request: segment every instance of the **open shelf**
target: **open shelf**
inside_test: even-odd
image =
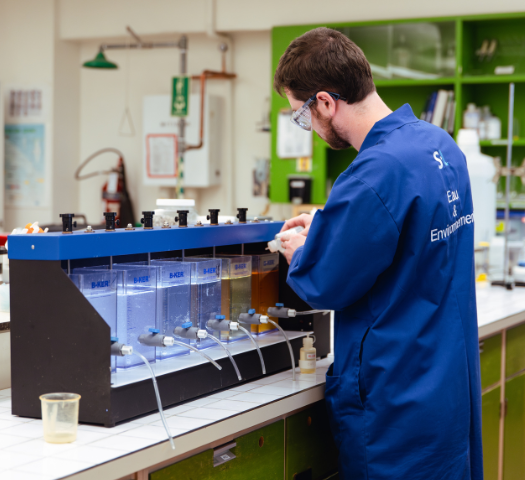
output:
[[[497,140],[484,140],[480,141],[480,146],[483,147],[495,147],[506,146],[508,142],[507,139],[499,139]],[[525,146],[525,139],[519,138],[521,139],[513,140],[512,145],[517,147],[521,147]]]
[[[439,87],[445,85],[454,85],[457,80],[453,77],[442,77],[444,78],[428,79],[384,79],[374,80],[375,85],[378,87],[387,87],[410,86],[434,86]]]
[[[473,75],[469,76],[462,77],[458,80],[463,84],[482,84],[505,83],[525,83],[525,75]]]

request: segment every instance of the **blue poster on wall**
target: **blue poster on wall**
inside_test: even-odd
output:
[[[46,206],[46,187],[47,179],[45,155],[45,124],[12,124],[5,126],[5,197],[7,206],[30,207],[41,207]]]

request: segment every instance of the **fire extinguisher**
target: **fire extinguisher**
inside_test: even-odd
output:
[[[82,180],[107,173],[109,176],[108,180],[104,185],[102,189],[103,212],[116,212],[121,226],[125,226],[129,224],[135,225],[131,200],[127,189],[125,169],[124,156],[119,150],[112,148],[106,148],[98,151],[87,158],[79,167],[75,173],[75,179]],[[80,175],[81,170],[92,160],[99,155],[108,152],[116,153],[119,157],[117,167],[109,170],[98,171],[83,175]]]

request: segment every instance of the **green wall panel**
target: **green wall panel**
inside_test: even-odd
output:
[[[330,186],[334,184],[340,174],[346,170],[355,158],[357,156],[358,152],[353,148],[345,150],[333,150],[327,147],[326,151],[327,159],[327,179],[330,183]]]
[[[325,400],[323,400],[308,409],[286,418],[285,480],[293,480],[295,475],[312,468],[312,480],[323,480],[336,472],[338,453],[330,430]]]
[[[507,381],[506,386],[505,396],[507,400],[507,410],[505,420],[504,445],[504,480],[523,480],[525,477],[525,375],[521,375],[511,380]]]
[[[271,160],[270,183],[270,198],[272,202],[283,203],[289,203],[288,188],[288,176],[296,173],[296,159],[281,159],[277,157],[277,120],[279,111],[291,109],[287,99],[280,96],[272,88],[271,105]],[[324,204],[326,199],[326,144],[314,133],[313,145],[312,168],[312,203]],[[309,30],[312,26],[297,26],[293,27],[275,27],[272,32],[272,77],[270,81],[273,86],[273,75],[277,67],[280,58],[292,40]]]
[[[209,450],[157,471],[149,475],[150,480],[254,480],[279,480],[283,478],[284,466],[284,421],[282,420],[235,439],[238,445],[230,451],[238,457],[217,467],[213,467],[213,450]]]
[[[507,330],[506,349],[506,377],[513,375],[525,369],[525,323],[516,327]],[[523,408],[525,409],[525,404]]]
[[[499,387],[482,396],[482,429],[483,451],[484,480],[497,480],[498,476],[498,459],[499,437],[500,400],[500,389]]]
[[[480,355],[481,383],[481,388],[484,389],[494,384],[500,380],[501,360],[501,333],[492,337],[483,340],[483,351]]]

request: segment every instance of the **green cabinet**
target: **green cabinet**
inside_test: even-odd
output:
[[[501,371],[501,347],[502,337],[500,333],[496,335],[485,339],[480,342],[480,359],[481,381],[481,386],[482,390],[495,384],[500,381]]]
[[[149,475],[150,480],[270,480],[279,480],[283,478],[284,464],[284,421],[281,420],[240,437],[235,440],[237,446],[230,450],[237,457],[216,467],[213,466],[213,458],[214,450],[211,449],[154,472]]]
[[[503,414],[503,480],[523,480],[525,469],[525,323],[507,330],[505,334],[505,355],[504,362],[505,370],[504,391],[505,405],[501,407],[501,389],[502,333],[480,341],[480,361],[482,394],[482,427],[484,462],[484,474],[486,480],[498,480],[500,419]]]
[[[305,410],[286,418],[285,455],[285,480],[293,480],[302,473],[311,470],[311,480],[323,480],[331,477],[337,470],[337,463],[338,453],[330,430],[325,400],[323,400]]]
[[[503,476],[504,480],[522,480],[525,476],[525,375],[520,375],[506,382],[506,388],[505,392],[506,402],[506,410],[504,436],[504,461]],[[522,354],[525,356],[525,349]]]
[[[497,480],[498,476],[498,459],[499,437],[500,401],[500,388],[498,387],[482,396],[482,430],[483,452],[483,458],[484,476],[485,480]]]
[[[506,378],[517,374],[521,372],[525,373],[525,323],[516,327],[507,330],[506,349]]]
[[[484,474],[485,480],[498,480],[499,438],[500,404],[501,389],[499,386],[493,387],[500,382],[501,370],[501,360],[502,334],[498,334],[480,341],[480,359],[481,385],[482,391],[488,389],[482,396],[482,426],[483,456]]]

